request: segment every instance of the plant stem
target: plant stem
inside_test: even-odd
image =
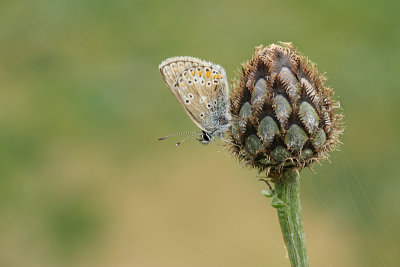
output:
[[[291,264],[292,267],[309,267],[306,249],[306,244],[302,220],[300,201],[300,180],[298,174],[293,171],[286,171],[281,182],[275,182],[275,194],[284,204],[276,206],[278,214],[279,221]]]

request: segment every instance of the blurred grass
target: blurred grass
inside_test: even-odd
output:
[[[400,259],[400,216],[398,212],[400,178],[399,157],[399,106],[400,90],[397,76],[400,54],[399,3],[394,1],[248,1],[190,2],[168,1],[1,1],[0,6],[0,233],[0,266],[266,266],[288,266],[275,212],[259,192],[264,185],[257,183],[254,172],[240,169],[239,165],[216,145],[205,147],[191,141],[176,150],[173,141],[155,142],[157,136],[195,128],[168,91],[159,75],[157,65],[169,56],[191,55],[222,64],[231,80],[242,62],[249,59],[256,45],[289,40],[328,74],[330,84],[334,87],[346,114],[346,128],[342,152],[332,153],[332,163],[317,167],[317,176],[306,170],[302,174],[304,219],[312,266],[398,266]]]

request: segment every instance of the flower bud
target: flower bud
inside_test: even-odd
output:
[[[340,142],[337,137],[343,132],[341,120],[343,116],[339,113],[340,107],[338,102],[334,100],[333,90],[325,85],[326,77],[318,73],[316,65],[294,49],[291,43],[281,43],[278,45],[272,44],[264,48],[260,46],[255,48],[254,56],[250,61],[242,65],[242,74],[239,81],[235,83],[231,100],[232,126],[230,132],[231,150],[244,164],[257,168],[261,172],[266,171],[268,177],[276,180],[280,178],[284,172],[290,169],[298,171],[312,163],[328,157],[328,153],[337,148]]]

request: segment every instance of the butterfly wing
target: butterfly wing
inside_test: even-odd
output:
[[[201,60],[197,58],[191,57],[173,57],[165,60],[159,65],[159,69],[162,76],[164,80],[168,87],[178,100],[179,102],[180,100],[178,96],[177,91],[178,87],[177,80],[180,75],[183,71],[192,67],[212,65],[212,63]]]
[[[169,88],[178,100],[188,115],[197,126],[206,132],[213,133],[228,125],[229,121],[228,107],[229,99],[229,91],[225,71],[221,66],[195,58],[189,57],[176,57],[168,59],[161,63],[160,68],[161,75]]]

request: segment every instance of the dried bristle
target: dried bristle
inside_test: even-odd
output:
[[[232,125],[230,135],[231,150],[243,164],[257,168],[261,172],[266,171],[268,176],[277,182],[285,170],[292,169],[298,171],[314,162],[327,158],[330,151],[337,149],[340,142],[338,138],[343,130],[341,120],[343,116],[339,113],[340,105],[333,98],[333,90],[325,85],[326,78],[323,74],[319,74],[315,64],[310,61],[294,49],[291,43],[279,43],[279,45],[272,44],[264,48],[260,46],[256,47],[253,57],[249,62],[242,64],[242,73],[239,80],[233,84],[233,92],[231,98]]]

